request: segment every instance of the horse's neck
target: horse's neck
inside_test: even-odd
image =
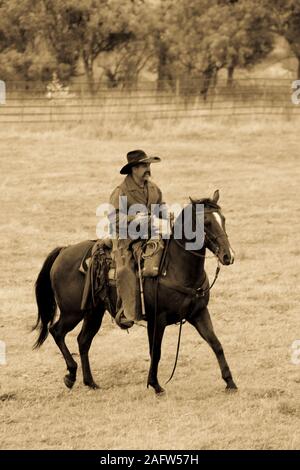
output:
[[[171,239],[169,245],[166,263],[167,267],[167,275],[177,282],[183,285],[192,287],[196,285],[202,277],[204,272],[205,252],[205,247],[200,251],[201,257],[194,255],[184,249],[184,242],[180,241],[183,245],[182,247],[178,245],[174,239]]]

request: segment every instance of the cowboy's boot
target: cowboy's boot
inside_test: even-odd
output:
[[[127,319],[124,314],[124,310],[122,305],[120,301],[120,306],[116,314],[115,318],[114,318],[117,325],[122,329],[127,329],[131,328],[134,324],[134,322],[130,320],[127,320]]]

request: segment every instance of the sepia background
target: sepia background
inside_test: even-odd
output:
[[[299,302],[299,140],[300,106],[292,102],[293,82],[300,78],[300,0],[193,0],[121,1],[107,0],[20,0],[0,1],[0,78],[6,84],[6,101],[0,107],[1,219],[0,340],[6,343],[6,364],[0,365],[0,449],[300,449],[300,364],[291,347],[300,337]],[[96,207],[107,200],[113,188],[122,180],[119,172],[128,151],[137,148],[161,156],[162,162],[152,168],[153,179],[161,188],[167,203],[186,203],[189,197],[210,197],[217,188],[236,260],[231,267],[223,267],[209,304],[214,326],[240,391],[226,395],[216,359],[208,346],[189,325],[184,325],[178,368],[164,398],[158,399],[146,386],[149,358],[146,330],[136,326],[127,334],[115,325],[107,314],[90,350],[91,365],[101,390],[89,391],[81,382],[81,371],[73,390],[67,390],[63,383],[65,362],[51,337],[39,351],[31,351],[36,335],[30,331],[37,317],[33,284],[47,254],[55,247],[96,238]],[[159,372],[162,386],[169,377],[174,363],[179,327],[171,326],[166,329]],[[66,339],[78,364],[77,329]],[[207,271],[212,281],[216,261],[207,259]]]

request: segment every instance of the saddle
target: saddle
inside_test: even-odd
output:
[[[85,283],[82,297],[81,310],[86,310],[90,308],[96,308],[101,301],[105,303],[107,309],[111,310],[112,305],[110,304],[109,289],[116,286],[116,264],[114,259],[111,254],[112,248],[112,241],[109,239],[101,239],[97,240],[93,240],[83,257],[79,269],[79,271],[85,275]],[[158,275],[160,262],[164,248],[164,244],[162,240],[148,240],[143,247],[142,254],[140,260],[136,259],[136,251],[132,250],[137,264],[142,263],[142,282],[145,277],[155,277]]]
[[[108,308],[107,302],[109,302],[108,289],[116,284],[116,268],[115,263],[111,255],[112,245],[111,240],[95,240],[91,241],[93,244],[89,246],[81,261],[79,269],[80,272],[85,275],[85,281],[81,304],[81,310],[86,310],[90,308],[97,308],[97,306],[102,300]]]

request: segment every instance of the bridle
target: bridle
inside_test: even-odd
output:
[[[214,278],[211,284],[205,287],[206,279],[206,275],[204,278],[200,286],[195,288],[182,286],[180,285],[169,284],[168,281],[161,277],[160,283],[167,285],[177,291],[185,294],[189,297],[199,298],[203,298],[212,288],[216,282],[221,268],[220,262],[218,256],[219,251],[219,247],[216,241],[222,237],[226,237],[229,243],[228,237],[225,229],[222,234],[216,235],[212,234],[212,232],[205,228],[205,240],[208,240],[211,245],[215,248],[213,252],[213,256],[211,258],[217,258],[217,265]],[[169,247],[170,241],[174,240],[177,245],[183,250],[187,253],[189,253],[194,256],[199,257],[203,259],[206,258],[206,255],[194,250],[186,250],[185,246],[176,238],[172,237],[167,240],[167,242],[160,265],[160,273],[162,273],[165,262],[166,257]],[[214,211],[208,211],[211,213]],[[204,246],[208,243],[206,242]],[[166,275],[164,273],[162,276]]]
[[[216,249],[213,251],[213,255],[211,258],[216,257],[218,257],[217,256],[219,252],[219,246],[214,242],[217,241],[219,237],[220,238],[224,236],[224,234],[221,234],[217,236],[211,235],[213,234],[206,229],[205,234],[205,240],[208,240],[209,242]],[[184,246],[180,243],[178,239],[173,238],[173,239],[177,245],[188,253],[192,254],[194,256],[202,258],[210,258],[204,255],[197,251],[193,250],[186,250]],[[228,239],[226,232],[225,235]],[[208,233],[210,233],[210,236],[208,236]],[[207,246],[207,243],[204,244]]]
[[[225,237],[229,244],[228,236],[225,230],[224,230],[222,234],[217,235],[211,234],[213,233],[206,228],[204,231],[205,235],[205,244],[204,244],[207,248],[207,240],[210,244],[214,249],[215,250],[211,250],[213,254],[214,255],[210,258],[217,257],[217,256],[220,250],[218,244],[215,242],[220,238],[221,238]],[[189,253],[190,253],[195,256],[203,258],[208,258],[207,256],[202,254],[197,251],[193,250],[186,250],[184,246],[178,241],[178,239],[173,238],[173,239],[176,243],[176,244]]]

